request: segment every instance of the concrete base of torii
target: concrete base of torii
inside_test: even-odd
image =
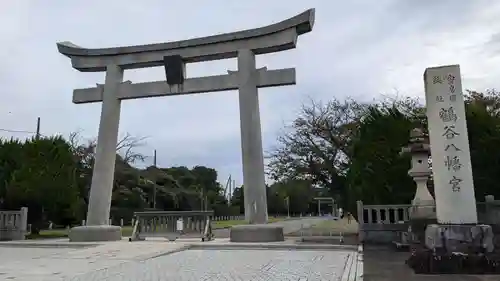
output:
[[[256,243],[279,242],[284,241],[284,231],[282,226],[271,225],[263,224],[253,224],[251,225],[243,225],[233,226],[230,230],[230,242],[237,242]]]
[[[122,239],[121,228],[120,226],[106,225],[98,225],[94,226],[82,226],[74,227],[70,230],[69,234],[69,238],[70,242],[87,242],[110,241],[119,241]]]

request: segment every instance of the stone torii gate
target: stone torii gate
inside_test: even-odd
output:
[[[97,148],[90,193],[87,217],[87,225],[73,228],[70,233],[70,241],[104,241],[121,239],[121,228],[109,225],[109,218],[115,163],[121,104],[121,100],[235,90],[239,90],[240,121],[245,203],[245,218],[252,224],[267,223],[267,204],[258,95],[258,88],[288,85],[294,85],[296,81],[295,68],[272,70],[266,68],[256,69],[255,55],[264,54],[288,50],[296,47],[298,36],[311,31],[314,23],[314,9],[310,9],[296,16],[277,23],[259,28],[181,41],[156,44],[94,49],[83,48],[69,42],[62,42],[57,44],[60,53],[70,58],[73,68],[83,72],[106,72],[105,83],[96,87],[73,90],[73,102],[77,104],[97,102],[102,102]],[[185,71],[185,64],[190,63],[225,59],[237,57],[239,70],[223,75],[187,78]],[[123,80],[123,70],[165,66],[166,81],[135,83]]]

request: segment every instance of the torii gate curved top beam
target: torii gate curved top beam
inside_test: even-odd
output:
[[[71,58],[72,66],[76,69],[83,72],[96,72],[105,71],[107,65],[116,65],[124,69],[132,69],[148,67],[162,66],[164,56],[180,55],[186,63],[224,59],[237,57],[237,50],[242,49],[250,49],[256,54],[262,54],[276,52],[295,48],[298,36],[311,31],[314,23],[314,9],[310,9],[298,15],[280,22],[259,28],[205,37],[173,42],[131,46],[107,48],[98,48],[92,49],[80,47],[70,42],[61,42],[56,44],[60,53]]]

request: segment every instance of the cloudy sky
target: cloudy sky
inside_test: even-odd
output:
[[[100,104],[73,105],[71,101],[73,88],[92,87],[104,80],[104,73],[81,73],[71,68],[69,59],[57,53],[56,42],[69,41],[84,47],[107,47],[164,42],[258,27],[282,20],[310,8],[316,8],[316,20],[313,32],[300,37],[296,50],[258,57],[258,65],[270,68],[297,67],[297,86],[260,90],[260,102],[264,149],[272,147],[283,124],[292,119],[302,103],[310,98],[318,100],[349,97],[372,99],[394,93],[423,97],[422,74],[426,67],[450,64],[461,64],[464,87],[478,90],[500,87],[500,0],[356,0],[348,1],[332,0],[286,1],[186,0],[182,1],[148,0],[75,0],[71,1],[49,0],[2,0],[0,4],[0,84],[2,88],[0,107],[0,129],[34,131],[37,117],[41,116],[41,130],[44,135],[67,134],[80,129],[85,138],[92,138],[97,134]],[[127,101],[122,104],[121,134],[128,133],[138,136],[148,136],[147,145],[140,150],[151,156],[153,149],[158,149],[158,166],[203,165],[217,168],[221,182],[231,173],[240,185],[242,178],[238,104],[237,92],[217,93]],[[236,60],[222,61],[188,65],[188,76],[223,74],[236,68]],[[164,80],[164,69],[154,68],[126,72],[125,78],[134,82]],[[30,134],[2,131],[0,136],[26,137]]]

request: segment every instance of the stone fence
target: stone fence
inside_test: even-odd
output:
[[[24,240],[26,235],[28,234],[28,226],[27,222],[28,208],[24,207],[17,211],[0,211],[0,241],[17,240]]]
[[[196,237],[201,238],[202,241],[208,241],[213,238],[212,229],[212,219],[214,211],[147,211],[145,212],[135,212],[134,215],[135,221],[132,236],[129,241],[144,240],[148,237],[163,237],[167,238],[172,242],[181,236]]]
[[[245,218],[245,216],[244,215],[236,216],[215,216],[211,215],[211,221],[217,222],[218,221],[227,221],[240,220],[244,220]],[[132,221],[132,225],[134,225],[134,218]],[[121,225],[123,228],[123,221],[121,221],[122,225]],[[183,211],[186,212],[191,212],[189,211]],[[183,212],[178,212],[181,213]]]
[[[478,215],[478,219],[480,223],[485,224],[492,225],[494,232],[500,232],[500,200],[495,200],[494,196],[490,195],[485,196],[485,202],[478,202],[477,205]]]
[[[246,216],[242,215],[238,215],[240,216],[212,216],[211,219],[213,221],[225,221],[240,220],[244,220]],[[124,219],[119,219],[116,223],[114,219],[110,219],[110,224],[114,224],[112,223],[115,222],[115,224],[119,225],[122,227],[126,225],[128,225],[127,224]],[[133,226],[135,222],[133,218],[131,222],[129,220],[130,225]],[[85,225],[86,224],[86,220],[82,220],[81,225]],[[53,227],[49,227],[50,230]]]
[[[244,214],[239,216],[214,216],[212,220],[215,221],[225,221],[240,220],[244,220],[245,218]]]
[[[365,243],[384,244],[399,240],[399,235],[408,230],[410,214],[412,206],[411,204],[395,205],[363,205],[362,201],[357,201],[357,209],[359,229],[359,240]],[[495,200],[493,196],[489,195],[485,197],[485,202],[477,202],[477,210],[479,223],[492,225],[494,231],[500,233],[500,200]]]

